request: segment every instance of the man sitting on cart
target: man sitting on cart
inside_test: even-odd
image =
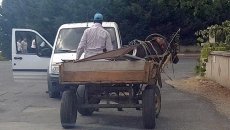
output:
[[[108,51],[111,51],[113,48],[111,40],[111,37],[108,31],[107,31],[102,27],[103,15],[99,13],[96,13],[94,16],[94,25],[91,27],[86,29],[84,32],[77,49],[77,54],[76,59],[79,59],[84,51],[84,54],[85,52],[84,58],[92,56],[98,54]]]

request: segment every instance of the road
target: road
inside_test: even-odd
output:
[[[46,93],[47,87],[45,83],[34,83],[24,82],[17,83],[12,80],[12,75],[10,62],[0,62],[0,130],[62,130],[60,123],[59,114],[60,100],[56,99],[50,99]],[[215,109],[211,103],[200,97],[179,91],[170,86],[164,84],[164,86],[161,90],[162,94],[162,108],[160,116],[157,120],[156,130],[230,130],[230,121],[224,116],[219,114]],[[112,130],[143,129],[141,111],[137,111],[134,109],[124,109],[124,111],[119,112],[115,109],[100,109],[100,111],[95,113],[92,117],[85,117],[78,115],[76,130]],[[179,64],[174,65],[174,76],[170,65],[166,70],[166,73],[174,79],[186,78],[193,75],[194,67],[196,63],[196,58],[186,57],[180,60]],[[163,79],[167,79],[165,75]]]

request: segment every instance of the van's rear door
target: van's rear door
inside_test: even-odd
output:
[[[12,62],[13,76],[15,81],[42,81],[46,81],[47,73],[47,71],[50,59],[52,52],[52,47],[50,43],[36,31],[29,29],[12,29]]]

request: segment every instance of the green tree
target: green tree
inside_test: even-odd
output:
[[[57,29],[61,25],[65,23],[81,22],[92,21],[93,15],[97,12],[101,12],[104,16],[106,21],[113,21],[117,22],[120,28],[123,44],[125,44],[134,39],[144,39],[149,33],[160,33],[169,37],[170,35],[180,27],[181,29],[181,38],[183,44],[190,44],[195,43],[195,37],[193,34],[198,30],[204,29],[208,26],[214,24],[219,24],[225,20],[230,19],[230,4],[229,0],[155,0],[79,0],[39,0],[41,1],[33,0],[3,0],[3,2],[0,11],[0,44],[5,56],[10,57],[10,46],[11,32],[12,28],[30,28],[38,31],[49,41],[53,43]]]

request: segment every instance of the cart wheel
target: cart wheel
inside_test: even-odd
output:
[[[148,86],[143,92],[142,99],[143,111],[142,109],[143,123],[145,128],[148,129],[154,129],[155,127],[155,117],[156,119],[155,110],[155,92],[153,87]]]
[[[61,123],[63,128],[73,128],[75,125],[77,117],[77,111],[76,96],[75,92],[70,90],[66,90],[65,92],[64,90],[61,101],[60,114]]]
[[[161,110],[161,95],[159,87],[156,86],[155,89],[155,104],[156,108],[155,106],[156,114],[156,118],[158,118]]]
[[[79,85],[77,91],[77,102],[79,107],[80,105],[85,103],[85,94],[86,92],[85,85]],[[78,108],[78,112],[83,116],[91,116],[93,113],[95,109],[91,108]]]

